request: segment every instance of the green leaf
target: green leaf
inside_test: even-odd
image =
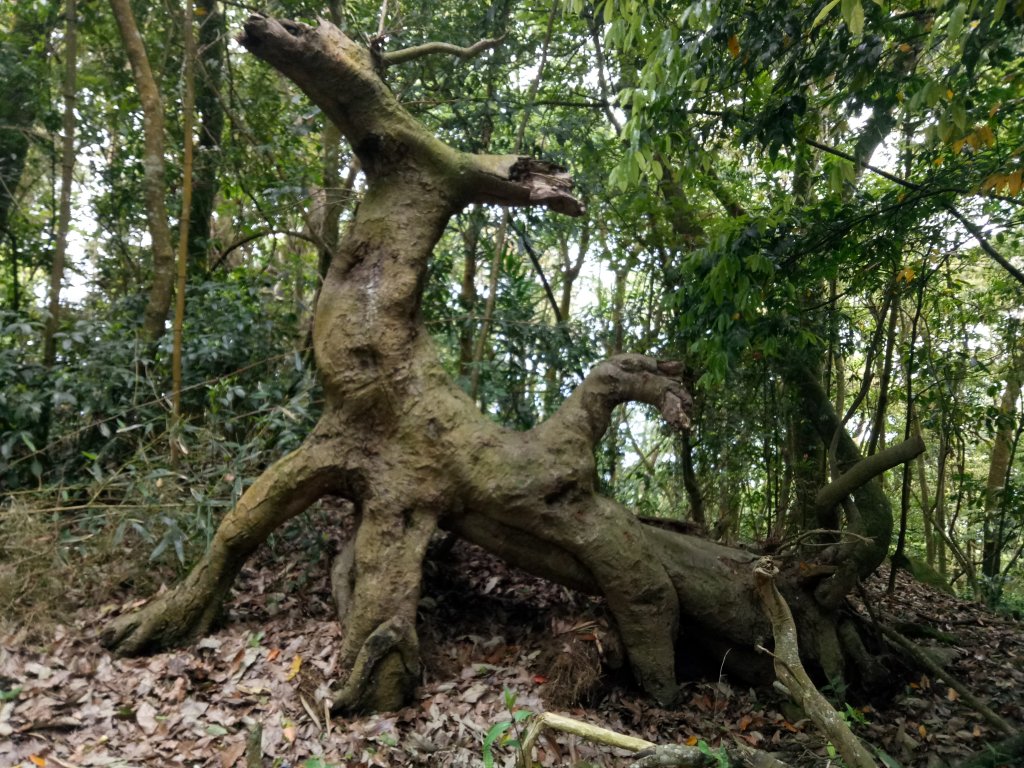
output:
[[[517,699],[517,693],[506,687],[503,690],[503,699],[506,709],[510,711],[514,709]]]
[[[951,10],[949,21],[947,25],[947,34],[950,41],[959,39],[963,26],[964,18],[966,13],[967,7],[965,3],[959,3]]]
[[[860,5],[860,0],[841,0],[841,14],[848,28],[852,27],[852,19],[855,7]]]
[[[604,24],[611,24],[614,19],[614,14],[615,8],[613,0],[605,0],[603,11]]]
[[[859,38],[863,33],[865,21],[865,15],[862,3],[857,0],[852,11],[849,23],[849,28],[852,35]]]
[[[20,438],[25,445],[31,452],[36,453],[37,449],[32,439],[28,432],[21,432]]]
[[[997,0],[994,8],[992,14],[991,24],[993,25],[997,24],[1004,14],[1006,6],[1006,0]]]
[[[482,745],[482,751],[483,761],[485,768],[492,768],[494,764],[493,747],[495,743],[512,725],[511,721],[501,721],[491,726],[484,738]]]
[[[812,29],[820,25],[840,1],[841,0],[830,0],[816,16],[812,23]]]
[[[967,116],[964,104],[958,99],[951,104],[951,113],[953,121],[956,126],[962,134],[966,132],[967,128]]]

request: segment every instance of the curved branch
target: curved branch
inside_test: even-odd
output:
[[[249,17],[239,42],[259,58],[267,62],[298,85],[348,139],[369,180],[419,168],[442,189],[452,210],[474,202],[524,206],[540,205],[568,215],[581,215],[585,206],[571,194],[571,178],[561,166],[517,155],[468,155],[446,145],[405,110],[377,73],[373,52],[354,42],[335,26],[324,20],[316,27],[255,14]]]
[[[276,235],[284,235],[307,241],[321,248],[326,248],[324,241],[320,238],[292,230],[268,228],[254,232],[239,238],[224,249],[210,267],[209,272],[215,272],[232,252],[260,238]]]
[[[957,219],[977,241],[984,252],[1001,266],[1017,281],[1024,285],[1024,273],[1013,265],[996,249],[991,244],[981,229],[950,203],[940,202],[941,207]],[[902,187],[918,192],[926,190],[924,186],[907,180],[869,164],[860,162],[855,156],[811,139],[805,139],[806,143],[815,148],[851,162]]]
[[[640,354],[622,354],[609,358],[595,366],[554,415],[537,428],[558,429],[570,428],[585,434],[592,443],[600,439],[610,424],[611,413],[615,406],[625,402],[642,402],[657,408],[666,422],[681,430],[689,429],[693,401],[686,384],[686,368],[682,363],[675,361],[662,361]]]
[[[771,558],[762,558],[754,565],[754,583],[764,611],[771,623],[774,637],[774,666],[778,679],[794,702],[804,710],[835,746],[848,764],[857,768],[875,768],[876,764],[865,746],[814,685],[807,674],[800,659],[796,627],[791,610],[774,583],[778,570]]]
[[[830,509],[866,483],[889,469],[915,458],[926,450],[923,439],[919,434],[911,438],[860,460],[832,482],[820,489],[816,497],[815,504],[819,513]]]
[[[585,212],[585,205],[570,193],[572,182],[571,176],[561,166],[529,157],[516,155],[467,155],[470,176],[467,180],[469,202],[496,204],[504,206],[524,206],[543,205],[557,212],[572,216],[578,216]]]
[[[433,41],[395,51],[382,53],[381,59],[385,66],[390,66],[409,62],[428,55],[441,54],[453,55],[464,60],[471,58],[484,51],[498,46],[504,40],[505,34],[500,37],[482,39],[467,47],[458,46],[450,43]]]

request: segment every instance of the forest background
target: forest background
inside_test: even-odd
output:
[[[811,498],[827,471],[827,450],[808,450],[797,426],[801,411],[778,369],[792,355],[815,356],[831,401],[866,455],[920,434],[928,452],[887,475],[882,485],[900,521],[896,560],[917,575],[1004,610],[1020,610],[1024,599],[1020,437],[1022,261],[1022,2],[649,3],[632,0],[591,4],[555,1],[549,4],[271,3],[260,11],[310,21],[323,14],[379,50],[400,50],[427,40],[501,42],[464,61],[429,55],[389,69],[388,84],[405,106],[447,142],[462,150],[532,154],[568,167],[588,211],[574,220],[478,206],[453,219],[432,260],[423,311],[447,368],[486,413],[509,428],[528,429],[552,412],[594,362],[623,350],[688,361],[697,379],[693,430],[672,433],[644,406],[621,406],[597,454],[601,487],[642,515],[688,521],[724,541],[775,545],[809,525]],[[0,481],[4,488],[0,604],[23,619],[70,610],[63,596],[107,593],[126,584],[143,594],[188,565],[206,548],[218,520],[266,465],[302,441],[321,412],[309,327],[320,279],[363,189],[358,163],[319,110],[231,40],[251,7],[217,2],[137,4],[117,1],[5,4],[0,59]]]

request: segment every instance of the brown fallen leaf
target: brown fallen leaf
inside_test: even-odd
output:
[[[221,768],[232,768],[244,754],[246,747],[246,740],[242,738],[226,747],[220,754],[220,760]]]
[[[158,727],[158,723],[156,719],[156,710],[148,701],[143,701],[137,708],[135,717],[136,721],[145,734],[149,736],[153,735],[156,731]]]

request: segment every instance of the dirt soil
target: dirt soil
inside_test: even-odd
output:
[[[508,709],[557,712],[657,743],[722,744],[738,741],[773,752],[793,766],[828,766],[830,750],[813,725],[774,691],[744,688],[725,678],[684,683],[680,707],[669,710],[655,707],[621,675],[608,669],[621,661],[601,603],[513,570],[473,546],[438,542],[426,567],[426,591],[419,610],[425,666],[416,702],[397,712],[332,720],[325,717],[323,702],[338,676],[337,657],[342,631],[333,617],[328,580],[327,539],[297,526],[277,536],[239,577],[224,628],[191,647],[138,659],[114,658],[99,646],[96,634],[106,618],[134,603],[86,604],[65,623],[46,626],[6,625],[0,632],[0,766],[213,766],[219,768],[259,765],[254,739],[259,738],[263,766],[322,768],[329,766],[480,766],[486,733],[497,723],[511,719]],[[950,669],[1014,726],[1024,723],[1024,625],[900,577],[895,598],[885,597],[882,578],[868,585],[865,594],[873,610],[939,631],[925,639],[950,661]],[[871,705],[830,694],[861,736],[906,768],[945,766],[980,748],[997,734],[942,681],[920,676],[894,681],[895,695]],[[559,733],[542,737],[534,759],[543,766],[626,766],[630,755]],[[493,747],[494,765],[513,766],[515,750],[498,744]]]

